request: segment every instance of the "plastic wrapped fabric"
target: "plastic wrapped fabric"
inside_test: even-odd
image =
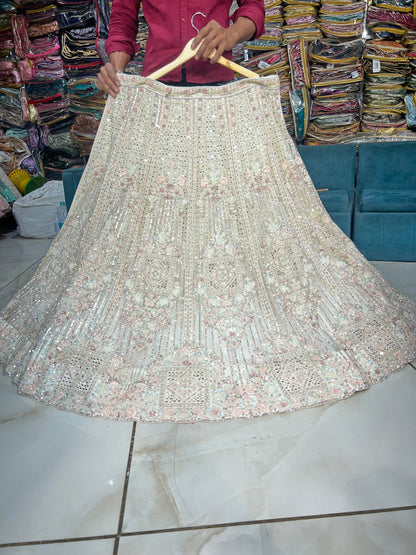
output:
[[[396,23],[386,22],[377,22],[367,25],[367,29],[373,39],[383,40],[388,41],[398,41],[403,40],[405,36],[407,31],[402,25]]]
[[[22,196],[18,189],[16,187],[9,178],[3,169],[0,166],[0,180],[4,187],[8,189],[13,197],[16,199],[21,197]]]
[[[4,57],[6,56],[5,52],[12,52],[14,48],[14,44],[13,37],[11,29],[7,32],[7,31],[0,34],[0,57]]]
[[[385,73],[401,73],[405,75],[409,73],[410,69],[409,60],[402,61],[395,59],[396,60],[378,59],[364,59],[363,66],[365,73],[374,73],[378,72]]]
[[[46,81],[42,80],[37,81],[33,81],[26,83],[25,88],[25,92],[27,97],[31,100],[42,100],[42,99],[60,96],[67,93],[67,83],[66,79],[60,78],[62,79],[54,79]]]
[[[243,42],[243,47],[244,49],[256,51],[256,50],[261,51],[263,50],[266,51],[272,50],[279,46],[282,41],[274,39],[270,40],[255,39],[257,40],[247,41]]]
[[[12,61],[5,59],[0,59],[0,71],[7,71],[9,70],[16,69],[16,64]]]
[[[360,127],[359,119],[358,119],[347,124],[343,124],[337,125],[321,127],[315,124],[315,120],[310,123],[307,136],[304,143],[308,145],[319,144],[331,144],[340,143],[349,138],[354,138]]]
[[[407,12],[411,13],[413,10],[413,0],[373,0],[376,7],[384,9],[397,11],[400,12]]]
[[[309,123],[310,105],[310,94],[306,86],[303,86],[298,89],[290,91],[290,97],[295,133],[295,137],[298,142],[303,141],[307,132]]]
[[[96,37],[96,30],[95,26],[89,26],[91,27],[75,28],[69,29],[64,31],[66,36],[67,36],[74,41],[85,40],[90,40],[95,41]]]
[[[11,21],[13,36],[14,46],[16,55],[20,58],[25,59],[29,51],[29,46],[28,23],[26,17],[21,14],[11,16]]]
[[[402,74],[398,73],[366,73],[365,78],[366,84],[372,84],[403,85],[406,83],[406,76]]]
[[[30,81],[31,80],[33,76],[32,71],[32,66],[29,60],[27,59],[23,59],[25,60],[20,60],[17,64],[18,69],[21,77],[22,82]]]
[[[412,130],[416,129],[416,96],[413,92],[413,94],[408,94],[405,96],[405,100],[407,109],[406,116],[407,114],[407,127]]]
[[[57,78],[56,79],[65,77],[63,66],[63,61],[61,57],[62,56],[53,55],[49,56],[41,57],[34,59],[33,61],[32,73],[33,79],[44,79]]]
[[[377,59],[391,61],[389,60],[407,61],[408,57],[407,48],[399,43],[394,41],[370,40],[366,42],[363,57],[366,59]]]
[[[30,41],[29,49],[28,58],[33,59],[38,57],[42,57],[56,53],[60,50],[60,47],[58,37],[51,35],[47,35],[49,36],[35,38]]]
[[[289,65],[287,49],[285,46],[272,51],[268,51],[251,57],[246,60],[241,62],[241,65],[251,70],[261,74],[261,71],[273,68],[277,70],[280,68],[289,70]]]
[[[354,94],[351,98],[334,98],[327,99],[323,98],[318,100],[316,99],[312,100],[311,116],[311,120],[318,116],[334,113],[353,114],[360,114],[361,108],[361,104],[358,98]]]
[[[311,93],[314,98],[329,97],[343,97],[352,93],[358,94],[361,90],[362,86],[362,82],[356,82],[352,83],[347,83],[335,84],[324,86],[311,86]]]
[[[7,30],[11,28],[11,14],[7,13],[0,13],[0,31]]]
[[[364,19],[365,11],[365,2],[353,2],[349,4],[339,4],[334,2],[333,4],[326,4],[321,7],[319,13],[319,21],[323,21],[336,23],[355,22]]]
[[[55,4],[51,4],[38,8],[32,8],[25,11],[27,19],[30,25],[37,24],[41,24],[53,22],[57,19],[57,8]]]
[[[17,69],[1,70],[0,71],[0,86],[4,87],[17,86],[21,84],[22,82],[19,71]]]
[[[326,37],[345,38],[362,37],[364,30],[364,22],[360,20],[361,21],[356,22],[336,23],[320,21],[319,25],[323,35]]]
[[[73,125],[71,129],[71,137],[78,147],[80,152],[81,156],[87,156],[90,154],[99,125],[99,120],[85,114],[77,114]]]
[[[21,139],[14,137],[0,136],[0,151],[4,160],[1,164],[4,171],[8,174],[13,170],[20,167],[22,161],[26,158],[31,156],[31,154],[26,143]]]
[[[294,40],[302,37],[306,40],[314,40],[322,36],[322,33],[318,24],[319,23],[307,23],[309,24],[287,25],[283,28],[283,43],[288,44]]]
[[[70,133],[71,132],[67,131],[63,133],[51,134],[48,137],[49,147],[53,150],[65,151],[70,154],[72,158],[76,158],[80,156],[79,150],[77,146],[73,141]]]
[[[4,126],[23,127],[25,126],[25,122],[23,115],[21,101],[21,90],[17,88],[0,87],[0,120]]]
[[[59,23],[59,29],[64,30],[76,27],[89,27],[95,23],[95,17],[94,10],[92,5],[87,5],[85,6],[72,9],[68,7],[65,9],[59,9],[57,14],[57,18]]]
[[[56,20],[51,22],[42,24],[38,24],[30,25],[28,31],[29,38],[34,38],[51,34],[56,34],[59,30],[58,23]]]
[[[91,62],[87,63],[64,63],[64,69],[69,79],[70,78],[77,78],[94,75],[100,70],[101,64],[101,60]]]
[[[321,68],[315,67],[311,68],[311,81],[312,85],[319,86],[338,85],[336,84],[361,82],[364,77],[364,72],[362,66],[359,64],[352,64],[354,65],[339,66],[331,68]]]
[[[42,151],[47,147],[49,143],[48,139],[49,133],[49,129],[47,126],[41,127],[34,123],[28,123],[27,128],[28,137],[27,141],[28,145],[31,150]]]
[[[16,12],[16,7],[13,1],[9,0],[0,0],[0,12],[6,13],[11,13]]]
[[[86,63],[98,61],[101,63],[95,44],[95,41],[90,39],[82,40],[73,40],[67,33],[63,32],[61,35],[61,55],[66,63]]]
[[[108,34],[110,15],[111,10],[108,0],[94,0],[95,13],[95,17],[97,22],[97,34],[99,38],[107,38]]]
[[[37,123],[42,126],[59,121],[68,117],[69,110],[70,106],[70,101],[68,97],[63,97],[62,99],[49,102],[38,103],[34,108],[33,115],[32,123]]]
[[[290,43],[287,47],[289,63],[291,69],[292,87],[295,91],[305,86],[310,89],[310,80],[308,58],[308,44],[302,37]]]
[[[340,42],[339,39],[329,38],[321,38],[310,43],[309,50],[309,61],[317,63],[338,64],[345,65],[355,63],[361,59],[364,49],[365,41],[362,39],[357,39],[349,41],[344,41]]]
[[[12,191],[6,187],[3,183],[0,177],[0,195],[5,201],[11,205],[16,199],[16,198]]]
[[[412,14],[391,10],[378,8],[370,6],[367,12],[367,24],[370,25],[376,22],[389,22],[396,23],[402,25],[405,29],[416,30],[416,19]]]

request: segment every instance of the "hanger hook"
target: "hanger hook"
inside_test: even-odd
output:
[[[194,21],[195,16],[200,15],[205,18],[208,17],[203,13],[198,11],[193,14],[191,18],[191,25],[197,32],[197,34],[200,30],[195,26],[193,21]]]

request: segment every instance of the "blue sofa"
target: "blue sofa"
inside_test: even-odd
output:
[[[62,172],[62,176],[66,207],[67,207],[68,212],[71,205],[77,188],[83,172],[86,166],[81,167],[74,167],[66,169]]]
[[[329,145],[307,146],[299,145],[298,149],[307,170],[314,184],[317,189],[329,189],[319,193],[322,203],[333,220],[347,236],[351,237],[353,205],[355,180],[356,152],[356,146],[351,144],[344,145]]]
[[[388,143],[371,143],[359,145],[358,152],[358,161],[352,237],[355,244],[368,259],[373,260],[416,261],[416,142],[390,142]]]

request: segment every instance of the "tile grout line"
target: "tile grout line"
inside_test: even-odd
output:
[[[188,531],[195,531],[219,528],[250,526],[263,524],[276,524],[288,522],[292,522],[324,519],[389,513],[416,510],[416,505],[352,511],[333,513],[316,514],[299,516],[285,517],[246,521],[240,521],[202,525],[186,526],[181,527],[160,529],[129,532],[119,532],[112,534],[71,538],[47,540],[39,540],[23,542],[13,542],[0,544],[0,548],[39,545],[43,545],[69,543],[77,543],[87,541],[91,541],[113,539],[117,540],[124,537],[140,536],[161,534]],[[122,521],[121,514],[119,519]]]
[[[124,518],[127,496],[130,474],[131,464],[134,446],[136,429],[137,423],[133,421],[132,431],[131,436],[127,463],[124,484],[123,493],[120,510],[118,526],[117,533],[114,537],[115,537],[113,555],[117,555],[118,551],[120,535],[122,534],[122,530]]]

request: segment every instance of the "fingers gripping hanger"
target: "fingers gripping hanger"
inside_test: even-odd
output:
[[[149,75],[148,79],[156,80],[193,58],[197,54],[197,49],[193,49],[191,45],[192,45],[194,39],[190,39],[182,51],[176,59]],[[260,78],[258,74],[247,69],[221,56],[217,63],[226,67],[246,77]],[[215,48],[208,57],[212,59],[216,53]]]

